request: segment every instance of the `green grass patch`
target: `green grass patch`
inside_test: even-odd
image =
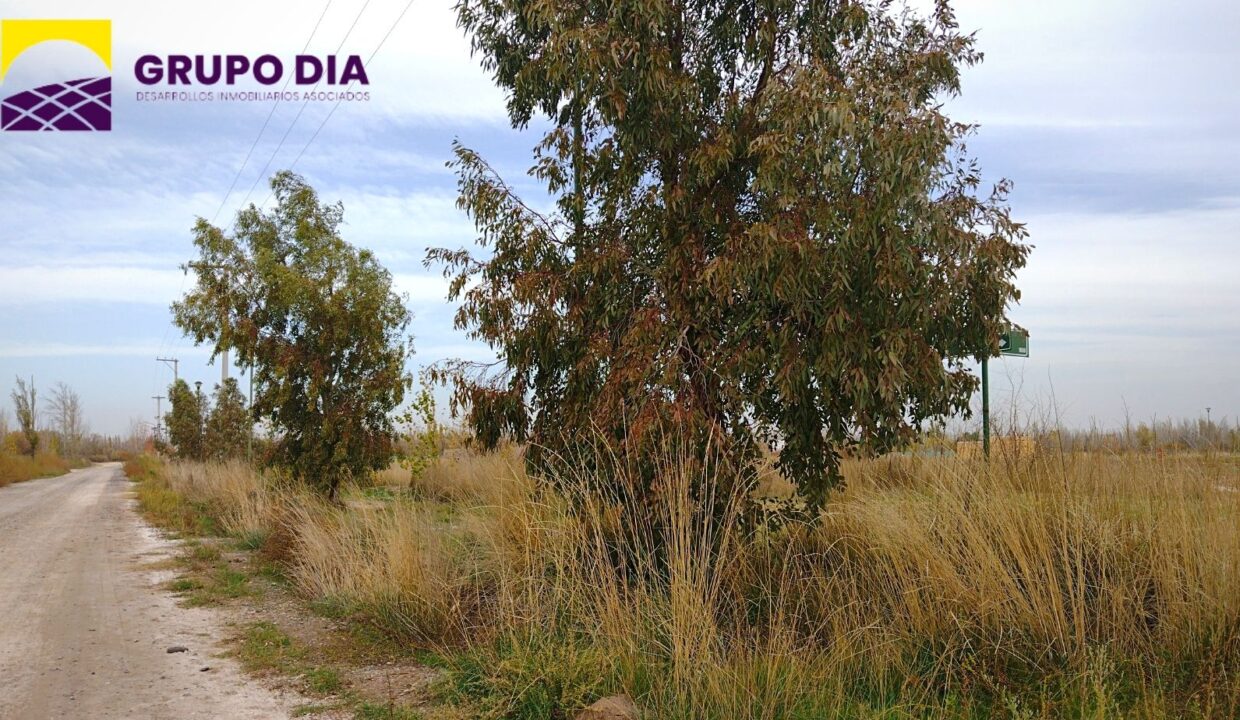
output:
[[[245,669],[252,672],[261,671],[277,671],[289,673],[295,673],[306,654],[304,649],[297,646],[289,636],[272,623],[266,622],[259,622],[247,626],[243,632],[237,655]]]
[[[183,593],[198,590],[202,588],[202,584],[198,579],[190,577],[181,578],[169,583],[168,588],[171,592]]]
[[[310,704],[304,704],[295,706],[291,711],[291,716],[296,718],[325,713],[332,711],[340,706],[333,704],[322,704],[312,703]]]
[[[304,676],[307,686],[312,692],[320,694],[336,694],[343,688],[343,681],[338,671],[329,667],[315,667],[305,671]]]
[[[255,530],[244,533],[236,538],[235,546],[238,550],[247,551],[256,551],[262,549],[270,535],[269,531],[263,529],[261,530]]]
[[[510,718],[514,720],[566,717],[596,699],[616,691],[617,667],[601,650],[576,640],[533,631],[528,633],[513,633],[500,638],[490,645],[443,657],[449,676],[443,688],[448,700],[482,716]]]
[[[225,601],[243,597],[261,595],[262,587],[251,582],[251,578],[247,573],[235,570],[225,564],[218,564],[213,567],[191,566],[196,568],[197,572],[191,576],[193,582],[197,583],[186,601],[187,606],[195,607],[219,605]]]
[[[420,713],[412,709],[368,703],[362,703],[356,708],[354,717],[358,720],[421,720],[424,716]]]
[[[189,533],[195,531],[200,525],[196,510],[179,494],[156,480],[142,481],[137,485],[137,495],[140,508],[148,519],[157,526],[180,533]]]
[[[311,610],[321,616],[331,619],[346,619],[358,611],[357,606],[343,599],[332,597],[319,597],[311,600],[309,604]]]
[[[220,550],[215,545],[195,544],[192,549],[190,555],[195,560],[212,563],[219,560],[221,556]]]

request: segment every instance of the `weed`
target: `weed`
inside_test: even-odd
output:
[[[305,654],[304,650],[296,646],[290,637],[272,623],[260,622],[247,626],[242,633],[238,656],[243,666],[249,671],[279,671],[288,672],[301,662]]]
[[[366,703],[362,703],[355,711],[355,719],[360,720],[422,720],[423,715],[413,709]]]
[[[324,667],[316,667],[305,671],[304,676],[308,689],[312,692],[320,694],[331,694],[339,692],[343,686],[343,681],[339,673],[335,669]]]

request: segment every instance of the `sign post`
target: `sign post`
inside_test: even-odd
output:
[[[1013,325],[1000,335],[999,354],[1018,357],[1029,357],[1029,336],[1026,330]],[[988,459],[990,452],[990,423],[989,398],[988,358],[982,357],[981,364],[982,402],[983,428],[982,435],[984,456]]]

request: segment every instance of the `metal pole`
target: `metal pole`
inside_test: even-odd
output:
[[[152,396],[152,399],[155,399],[157,403],[157,411],[155,427],[155,439],[157,442],[160,440],[161,432],[162,412],[161,411],[161,402],[164,396]]]
[[[179,360],[176,358],[164,358],[160,357],[156,360],[162,362],[171,366],[174,371],[174,382],[179,379],[179,373],[178,369],[179,365]]]
[[[990,452],[990,428],[989,393],[988,368],[988,359],[984,357],[981,361],[982,394],[983,448],[984,456],[988,459]]]
[[[253,460],[254,419],[253,414],[253,365],[251,364],[248,369],[249,381],[249,397],[247,409],[249,417],[249,433],[247,451],[247,459],[251,464]]]

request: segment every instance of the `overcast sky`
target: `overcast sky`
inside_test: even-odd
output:
[[[0,390],[16,375],[34,375],[41,388],[62,380],[81,391],[94,430],[124,433],[133,418],[151,419],[172,374],[155,356],[178,356],[183,378],[215,383],[220,371],[169,323],[168,305],[188,287],[178,265],[191,257],[191,226],[198,215],[226,224],[243,204],[267,200],[266,175],[294,164],[327,199],[345,202],[347,241],[374,249],[411,299],[418,366],[447,357],[488,355],[453,329],[442,278],[421,268],[426,246],[469,244],[473,227],[455,207],[455,178],[444,166],[453,138],[482,151],[517,187],[537,191],[523,176],[536,136],[508,128],[501,94],[478,67],[447,3],[416,0],[395,27],[407,0],[333,0],[312,36],[327,0],[292,2],[3,2],[0,17],[105,17],[113,20],[113,131],[109,133],[0,133]],[[993,363],[999,405],[1019,385],[1023,408],[1056,408],[1066,425],[1119,424],[1126,410],[1138,419],[1240,414],[1240,99],[1240,6],[1227,2],[976,0],[955,3],[963,28],[976,31],[986,62],[966,73],[963,96],[950,104],[952,117],[982,124],[970,147],[989,177],[1014,180],[1013,214],[1028,225],[1035,249],[1019,279],[1024,299],[1009,315],[1030,330],[1032,358]],[[263,134],[272,103],[137,103],[132,63],[144,53],[294,55],[309,42],[309,53],[371,54],[390,30],[391,34],[368,67],[371,101],[339,105],[323,102],[278,104]],[[0,85],[0,97],[37,85],[106,71],[87,50],[65,43],[45,43],[22,55]]]

